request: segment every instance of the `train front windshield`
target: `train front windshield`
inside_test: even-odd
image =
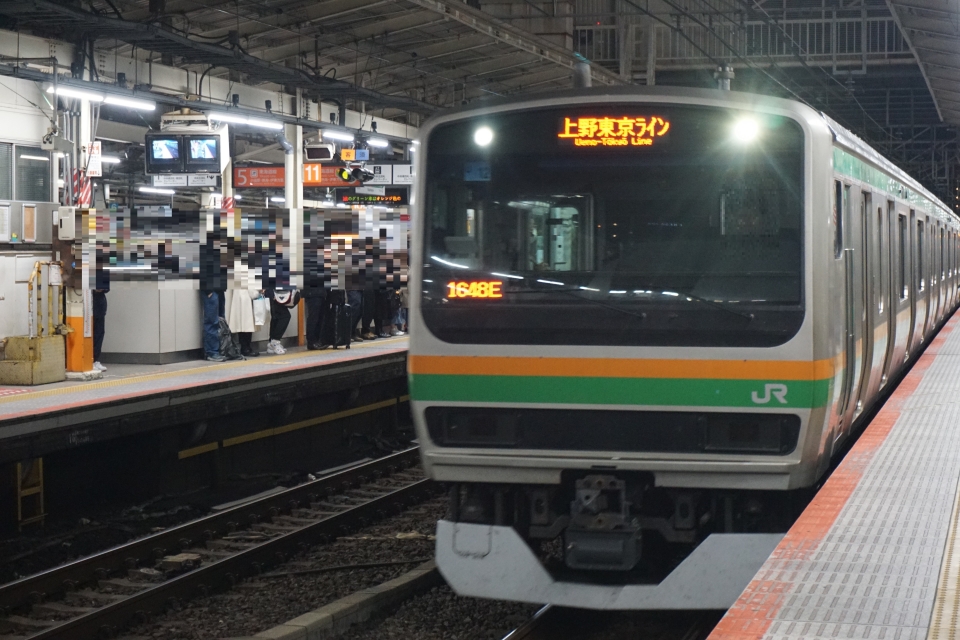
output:
[[[459,121],[435,127],[426,143],[422,312],[427,328],[440,339],[452,343],[610,345],[771,346],[784,343],[798,331],[803,317],[802,240],[804,133],[790,118],[715,108],[637,103],[521,111]]]

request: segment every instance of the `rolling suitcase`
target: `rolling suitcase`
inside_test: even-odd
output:
[[[336,290],[328,292],[328,303],[325,314],[322,330],[321,342],[335,348],[342,346],[349,350],[353,331],[351,325],[352,317],[352,306],[346,303],[345,291]]]

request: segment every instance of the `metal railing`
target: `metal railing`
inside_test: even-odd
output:
[[[657,61],[659,65],[700,65],[710,62],[710,58],[732,60],[738,56],[759,61],[768,60],[795,60],[798,53],[805,62],[821,65],[834,62],[849,62],[864,59],[868,62],[887,59],[912,58],[910,49],[891,16],[865,18],[810,19],[781,21],[776,25],[761,21],[752,21],[741,24],[719,23],[706,27],[691,21],[681,22],[679,27],[683,35],[674,29],[658,23],[655,28]],[[594,62],[611,64],[619,62],[619,28],[614,25],[587,25],[574,28],[574,45],[577,52]],[[634,60],[644,60],[646,56],[646,36],[641,25],[631,25],[635,32]]]

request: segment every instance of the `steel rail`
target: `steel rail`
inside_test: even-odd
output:
[[[163,557],[274,516],[302,505],[354,487],[376,478],[398,472],[415,464],[419,458],[417,448],[411,448],[251,502],[150,535],[56,568],[0,586],[0,610],[18,610],[32,603],[40,603],[52,595],[72,590],[77,586]],[[196,593],[230,584],[243,576],[271,566],[307,545],[331,538],[355,526],[361,526],[423,492],[429,484],[430,480],[417,480],[408,485],[295,530],[267,540],[257,546],[208,564],[92,612],[40,631],[30,638],[84,638],[120,627],[137,613],[157,612],[171,600],[191,597]]]

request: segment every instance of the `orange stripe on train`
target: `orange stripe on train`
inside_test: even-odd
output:
[[[811,361],[700,360],[599,358],[561,358],[410,355],[407,362],[411,374],[573,377],[645,378],[740,379],[757,380],[820,380],[834,376],[834,359]]]

